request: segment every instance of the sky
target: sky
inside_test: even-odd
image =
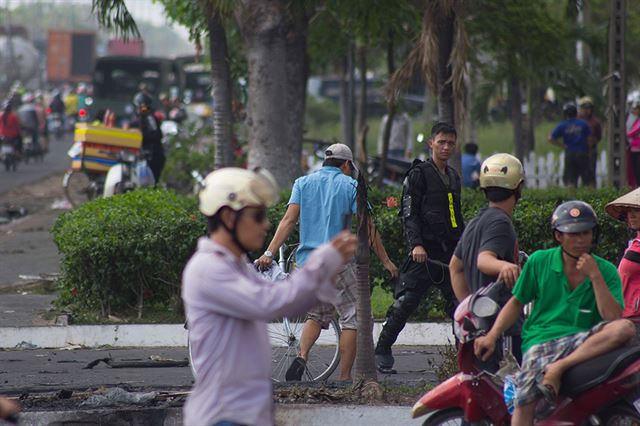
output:
[[[150,0],[126,0],[125,3],[130,13],[136,21],[145,21],[157,25],[166,25],[166,20],[163,13],[163,8],[161,5],[154,3]],[[0,4],[4,7],[7,3],[12,9],[21,4],[30,3],[49,3],[86,4],[90,5],[93,1],[89,0],[4,0],[0,0]],[[170,26],[182,37],[188,41],[188,31],[186,27],[176,24]]]

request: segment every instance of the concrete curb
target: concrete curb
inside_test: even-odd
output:
[[[187,333],[182,324],[128,324],[124,325],[93,325],[10,327],[0,328],[0,349],[11,349],[58,348],[73,346],[79,346],[92,348],[104,346],[119,347],[179,347],[187,345]],[[395,344],[416,346],[429,345],[445,345],[454,341],[450,323],[408,323]],[[380,333],[382,323],[375,323],[373,333],[375,341]]]
[[[421,425],[424,418],[410,419],[410,406],[323,405],[293,404],[276,404],[275,421],[276,426],[324,426],[329,425],[404,426]],[[105,409],[64,411],[35,411],[22,413],[20,417],[21,423],[36,426],[41,426],[53,424],[87,424],[91,425],[106,424],[118,426],[123,425],[182,426],[182,408],[133,408],[129,407]]]

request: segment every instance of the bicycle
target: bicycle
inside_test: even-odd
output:
[[[292,318],[284,317],[269,324],[268,332],[272,348],[272,381],[277,382],[284,382],[286,371],[293,360],[300,353],[300,339],[306,316],[302,316]],[[322,381],[328,379],[337,367],[340,361],[340,350],[339,346],[341,331],[338,321],[334,318],[330,323],[327,330],[323,330],[315,344],[315,349],[310,352],[303,375],[303,381],[313,382]],[[284,244],[279,251],[279,264],[283,271],[289,273],[295,268],[295,254],[298,244],[288,246]],[[291,249],[289,256],[285,257],[286,249]]]
[[[105,177],[104,173],[70,169],[64,175],[62,184],[65,196],[71,206],[76,207],[87,201],[91,201],[102,194]]]
[[[285,382],[285,373],[294,358],[298,356],[300,348],[300,339],[306,316],[302,315],[294,318],[284,317],[268,324],[268,333],[272,349],[272,380],[277,383]],[[315,346],[321,346],[310,352],[302,381],[309,382],[322,381],[328,379],[338,366],[340,359],[340,350],[339,346],[341,330],[337,319],[333,319],[327,330],[322,330]],[[292,249],[288,257],[285,257],[286,244],[279,249],[279,264],[283,271],[290,272],[295,264],[295,251],[297,244],[287,247]],[[192,361],[192,350],[188,333],[187,340],[187,346],[190,366],[193,377],[196,378],[197,374]],[[184,326],[188,331],[188,323]]]

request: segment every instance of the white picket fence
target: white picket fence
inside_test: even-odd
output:
[[[531,188],[545,188],[557,186],[565,186],[562,179],[564,172],[564,152],[556,153],[550,152],[543,156],[539,156],[532,152],[525,159],[523,164],[525,171],[526,187]],[[607,152],[603,149],[599,154],[596,166],[596,186],[600,188],[606,185],[607,177]],[[585,163],[584,168],[589,167]]]

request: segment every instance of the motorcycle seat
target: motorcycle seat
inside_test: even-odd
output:
[[[601,383],[621,371],[640,358],[640,345],[633,345],[620,348],[579,364],[567,370],[563,376],[560,394],[573,397]]]

